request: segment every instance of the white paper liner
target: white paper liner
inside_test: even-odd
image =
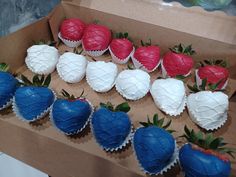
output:
[[[199,76],[198,73],[198,69],[195,70],[196,81],[198,89],[200,88],[198,87],[202,84],[202,80]],[[227,80],[224,85],[223,85],[221,89],[224,90],[226,87],[228,83],[229,78],[228,80],[227,78]]]
[[[94,57],[98,57],[104,54],[108,49],[108,47],[104,50],[96,50],[88,51],[90,50],[85,50],[83,43],[82,41],[83,52],[84,51],[90,56]]]
[[[216,130],[220,128],[226,123],[227,119],[227,112],[225,112],[223,118],[221,120],[223,121],[219,123],[218,126],[212,127],[206,127],[199,122],[198,122],[196,117],[188,104],[187,105],[188,111],[191,119],[192,121],[202,128],[208,131],[212,131]]]
[[[147,171],[143,168],[141,163],[139,161],[137,157],[136,152],[134,147],[134,143],[132,143],[133,147],[135,153],[134,153],[141,169],[145,174],[152,175],[159,175],[159,174],[161,175],[169,170],[177,164],[179,160],[179,151],[178,146],[175,140],[175,149],[173,154],[169,162],[160,172],[156,173],[151,173]],[[136,130],[137,132],[137,129]]]
[[[167,111],[166,108],[165,108],[161,105],[156,103],[154,99],[154,101],[157,107],[161,110],[167,114],[171,116],[178,116],[183,113],[183,112],[185,109],[185,108],[187,101],[187,97],[185,94],[183,102],[185,103],[181,104],[182,106],[180,110],[180,111],[173,113]]]
[[[109,47],[109,51],[112,57],[112,61],[119,64],[124,64],[128,62],[130,58],[133,54],[135,50],[134,46],[133,49],[129,55],[129,56],[124,59],[119,59],[121,58],[116,57],[110,48],[110,45]]]
[[[170,77],[167,73],[167,72],[163,64],[163,59],[161,59],[161,63],[162,77],[165,78]],[[185,77],[189,76],[191,73],[191,69],[187,74],[183,75]]]
[[[123,143],[119,146],[115,148],[107,148],[103,146],[99,143],[95,137],[95,136],[94,137],[95,140],[98,145],[103,149],[108,152],[116,152],[123,149],[125,147],[129,144],[129,141],[130,143],[133,137],[134,131],[133,131],[134,129],[132,125],[131,124],[131,128],[130,132]],[[94,135],[95,135],[94,131],[92,123],[92,121],[90,121],[90,125],[93,136]]]
[[[145,71],[149,73],[155,71],[157,69],[161,62],[161,58],[160,61],[158,63],[154,68],[155,69],[149,70],[142,64],[134,57],[134,52],[131,57],[133,63],[136,69],[140,69]]]
[[[81,45],[82,41],[82,40],[75,41],[71,40],[64,39],[61,35],[60,31],[58,34],[59,39],[62,40],[63,43],[67,46],[71,48],[77,47]]]
[[[90,101],[86,99],[86,100],[89,104],[91,108],[91,113],[89,117],[85,123],[82,128],[74,132],[68,133],[61,130],[56,126],[54,120],[53,116],[52,109],[51,109],[49,114],[50,120],[53,126],[60,132],[68,136],[78,134],[84,130],[91,120],[92,116],[94,112],[94,107]]]
[[[13,111],[17,117],[21,120],[25,122],[30,122],[28,123],[36,121],[44,117],[48,114],[51,109],[53,104],[56,100],[57,99],[56,94],[51,88],[52,93],[53,91],[54,97],[54,101],[46,110],[36,117],[31,120],[28,120],[23,117],[20,113],[18,108],[15,102],[15,97],[13,97],[13,101],[12,105]]]
[[[1,107],[0,106],[0,111],[11,106],[13,101],[13,98],[11,98],[6,104]]]

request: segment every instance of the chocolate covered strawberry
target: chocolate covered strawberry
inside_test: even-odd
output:
[[[83,97],[83,93],[78,97],[71,95],[63,89],[62,92],[63,97],[56,100],[54,103],[50,114],[51,120],[56,128],[60,129],[59,130],[67,135],[77,134],[83,130],[89,122],[93,112],[93,107],[89,101],[85,98]]]
[[[13,99],[13,110],[17,117],[27,122],[32,122],[42,118],[50,111],[52,105],[56,99],[54,92],[49,88],[48,87],[50,83],[51,79],[51,76],[49,75],[45,78],[43,74],[40,78],[40,76],[36,75],[33,77],[32,82],[22,75],[21,79],[24,86],[20,87],[16,90],[15,95]]]
[[[17,88],[18,88],[18,82],[12,74],[8,72],[9,67],[8,65],[4,63],[0,63],[0,110],[4,109],[8,107],[12,104],[13,97]]]
[[[162,174],[174,166],[175,163],[177,163],[178,155],[178,151],[175,140],[172,134],[173,130],[165,130],[170,126],[171,122],[164,124],[164,118],[158,120],[158,116],[156,113],[153,117],[153,121],[152,123],[148,117],[148,122],[139,122],[143,127],[138,128],[134,134],[133,143],[135,153],[141,167],[144,172],[148,174],[153,175]]]
[[[148,72],[152,72],[153,71],[159,66],[160,62],[160,49],[158,46],[152,45],[151,44],[151,40],[147,43],[143,43],[145,42],[141,41],[142,46],[136,49],[132,57],[132,61],[133,61],[135,67],[139,69],[141,69]]]
[[[192,46],[190,45],[185,47],[184,45],[180,44],[170,48],[170,51],[165,54],[162,60],[161,64],[163,77],[175,77],[179,75],[187,76],[191,73],[191,69],[193,68],[194,63],[192,57],[192,56],[195,52],[192,48]]]
[[[204,60],[204,61],[206,65],[204,66],[203,62],[201,67],[196,70],[196,76],[197,84],[198,86],[202,84],[202,80],[205,79],[207,79],[207,84],[214,84],[219,83],[217,89],[225,89],[225,88],[227,85],[228,80],[229,76],[229,71],[225,68],[226,66],[226,62],[222,60]]]
[[[117,37],[111,41],[109,48],[110,54],[111,52],[112,60],[115,62],[121,64],[127,63],[131,55],[134,50],[134,49],[133,45],[128,36],[128,33],[119,33],[115,36]]]
[[[185,173],[185,177],[230,177],[231,165],[229,158],[225,154],[233,155],[231,154],[236,151],[231,148],[223,147],[228,143],[225,143],[221,137],[215,139],[212,134],[204,134],[200,131],[196,132],[193,130],[189,130],[185,125],[185,133],[183,136],[190,142],[186,144],[180,149],[179,156],[180,163]]]
[[[60,27],[60,33],[58,35],[61,40],[69,47],[76,47],[80,45],[84,30],[86,26],[84,22],[77,18],[71,18],[63,21]]]
[[[87,53],[88,54],[95,57],[97,56],[101,56],[108,48],[109,45],[111,41],[111,31],[106,26],[95,24],[91,24],[87,26],[84,32],[84,34],[82,40],[83,48]]]
[[[208,130],[214,130],[219,128],[224,125],[227,120],[228,116],[229,103],[228,96],[222,92],[214,90],[218,87],[219,83],[215,84],[208,84],[207,86],[207,80],[203,78],[202,83],[199,87],[198,87],[196,83],[192,86],[188,85],[188,87],[192,93],[187,97],[187,104],[188,112],[192,121],[202,128]]]

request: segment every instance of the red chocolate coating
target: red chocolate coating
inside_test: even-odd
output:
[[[82,39],[83,45],[85,50],[91,51],[96,50],[104,50],[109,46],[111,39],[111,31],[105,26],[95,24],[91,24],[89,25],[88,25],[84,32],[83,38]]]
[[[199,75],[200,79],[205,79],[206,77],[208,85],[209,83],[211,84],[215,84],[221,80],[222,80],[222,81],[218,87],[218,89],[221,89],[227,80],[229,76],[229,73],[227,69],[219,66],[212,65],[209,65],[199,68],[198,73],[198,77]]]
[[[160,48],[157,46],[145,46],[137,48],[134,54],[134,58],[140,62],[147,70],[153,70],[158,64],[160,60]]]
[[[123,39],[113,39],[111,43],[110,44],[110,48],[114,55],[120,59],[125,59],[129,56],[133,49],[133,46],[132,41],[131,43],[128,39],[124,38],[121,38]]]
[[[61,36],[66,39],[69,40],[77,41],[81,39],[83,35],[84,30],[86,26],[80,19],[76,18],[69,18],[71,19],[67,19],[63,21],[60,27]]]
[[[175,53],[171,51],[170,51],[166,53],[163,58],[163,65],[167,73],[170,77],[174,77],[178,75],[185,75],[189,73],[193,67],[194,63],[192,57],[181,53]]]

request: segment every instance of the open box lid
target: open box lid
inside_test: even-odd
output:
[[[68,3],[81,6],[115,15],[120,16],[153,24],[167,28],[206,38],[211,39],[233,45],[236,45],[236,16],[229,16],[223,12],[219,11],[209,12],[204,10],[203,8],[194,6],[194,7],[187,8],[183,6],[178,2],[166,3],[161,0],[98,0],[62,0],[62,3]]]

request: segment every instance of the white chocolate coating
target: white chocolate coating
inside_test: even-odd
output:
[[[216,129],[220,127],[226,122],[227,118],[227,113],[229,105],[228,96],[225,94],[221,92],[202,91],[194,94],[190,94],[187,99],[187,105],[191,119],[197,124],[201,127],[207,130],[212,130]]]
[[[79,82],[84,78],[86,71],[87,64],[88,62],[84,56],[69,52],[67,52],[60,56],[59,61],[57,65],[57,71],[60,77],[66,82],[71,83],[75,83]]]
[[[116,80],[116,90],[125,98],[131,100],[137,100],[143,98],[148,92],[150,88],[150,77],[148,73],[139,69],[134,69],[136,70],[125,70],[121,72],[118,76]]]
[[[46,45],[34,45],[27,49],[27,56],[25,60],[25,62],[28,68],[33,72],[37,74],[48,74],[52,73],[55,69],[56,65],[58,61],[59,55],[58,50],[54,47]]]
[[[89,62],[87,66],[86,73],[86,78],[87,82],[93,90],[97,91],[98,92],[106,92],[110,90],[114,86],[116,77],[117,77],[118,71],[118,70],[117,66],[113,63],[111,62],[97,61],[95,62]]]
[[[166,79],[159,79],[155,81],[154,82],[151,87],[150,91],[155,103],[157,106],[159,108],[166,113],[172,116],[176,116],[183,112],[184,109],[186,104],[186,96],[185,89],[183,81],[172,78],[168,78]]]

